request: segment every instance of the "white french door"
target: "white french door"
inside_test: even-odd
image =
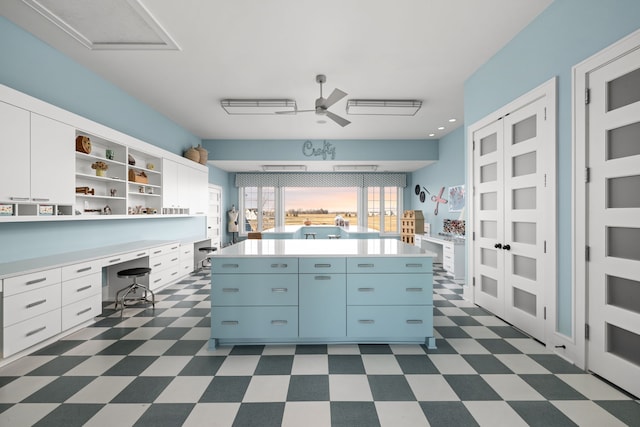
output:
[[[548,121],[550,98],[539,96],[496,120],[473,131],[473,228],[474,232],[473,255],[474,302],[478,304],[540,341],[546,343],[547,316],[546,309],[548,288],[555,289],[555,252],[552,248],[555,237],[555,122]]]
[[[587,187],[587,239],[590,255],[587,265],[588,294],[587,319],[589,330],[587,349],[588,369],[640,397],[640,50],[637,49],[587,74],[590,101],[586,108],[587,163],[590,177]]]
[[[210,184],[208,190],[209,197],[208,200],[207,227],[207,236],[211,241],[211,246],[220,247],[221,243],[221,235],[222,231],[221,226],[221,206],[222,202],[221,197],[221,188]]]

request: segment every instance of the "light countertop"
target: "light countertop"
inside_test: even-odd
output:
[[[406,244],[396,239],[339,239],[327,240],[323,239],[313,240],[285,239],[283,240],[246,240],[233,245],[222,248],[216,252],[215,257],[257,257],[261,256],[296,257],[309,257],[313,256],[322,257],[370,257],[374,256],[419,257],[436,257],[435,253],[421,249],[413,245]]]
[[[351,225],[347,227],[331,225],[316,225],[312,224],[308,226],[302,225],[289,225],[281,226],[270,229],[265,230],[262,232],[263,234],[274,233],[295,233],[302,228],[308,227],[309,228],[340,228],[345,232],[350,234],[357,233],[379,233],[378,230],[368,228],[355,225]]]

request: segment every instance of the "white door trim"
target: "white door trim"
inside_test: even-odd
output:
[[[573,317],[573,332],[571,337],[567,337],[567,345],[571,344],[573,348],[572,354],[567,356],[580,368],[586,368],[587,345],[585,335],[587,300],[586,290],[587,278],[587,266],[585,257],[587,230],[587,219],[586,215],[587,201],[587,191],[585,183],[586,164],[586,116],[585,99],[587,87],[587,78],[590,73],[633,50],[640,48],[640,29],[629,35],[578,64],[572,68],[572,188],[573,192],[572,205],[572,261],[573,269],[572,273]]]
[[[468,126],[467,131],[467,187],[472,195],[467,198],[469,219],[472,232],[479,231],[473,229],[475,208],[473,195],[474,181],[474,166],[473,141],[474,133],[502,117],[535,101],[544,97],[548,100],[546,113],[552,141],[553,150],[549,152],[549,157],[547,164],[547,186],[552,189],[545,201],[550,213],[549,226],[546,231],[545,239],[547,243],[548,263],[543,281],[544,285],[545,304],[547,308],[545,330],[546,344],[549,349],[554,348],[557,341],[556,322],[557,309],[556,305],[557,279],[557,167],[556,163],[557,139],[557,77],[553,78],[476,122]],[[475,291],[471,281],[475,274],[474,244],[471,240],[467,246],[467,261],[468,277],[467,284],[464,289],[464,298],[475,303]],[[468,238],[473,239],[473,233]]]

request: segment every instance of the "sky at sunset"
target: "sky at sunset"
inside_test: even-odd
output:
[[[303,188],[291,187],[286,189],[285,194],[285,211],[292,209],[299,209],[303,210],[310,209],[325,209],[332,213],[357,212],[357,192],[356,188],[327,187],[317,188]]]

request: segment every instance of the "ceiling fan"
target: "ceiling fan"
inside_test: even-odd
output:
[[[298,110],[293,113],[315,112],[318,115],[325,115],[331,119],[339,125],[343,127],[351,123],[351,122],[335,114],[327,109],[343,98],[348,94],[339,89],[335,88],[328,98],[323,98],[322,86],[326,81],[326,76],[322,74],[316,75],[316,82],[320,84],[320,97],[315,100],[315,109],[309,110]],[[282,112],[279,114],[286,114],[291,112]]]

